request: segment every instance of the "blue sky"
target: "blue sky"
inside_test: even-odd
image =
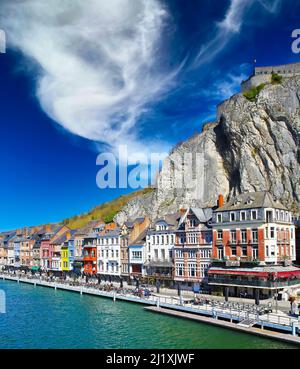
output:
[[[181,0],[112,0],[108,2],[100,0],[51,1],[29,0],[24,2],[3,0],[0,6],[0,26],[7,34],[7,53],[0,55],[0,98],[1,118],[0,151],[1,188],[0,195],[0,231],[28,225],[59,221],[67,217],[87,211],[94,206],[114,198],[133,189],[99,189],[96,184],[96,175],[99,169],[96,165],[97,154],[106,151],[115,152],[120,144],[128,144],[130,152],[165,152],[178,142],[201,130],[203,123],[215,120],[215,105],[239,90],[240,81],[251,73],[254,58],[259,66],[300,61],[300,56],[291,52],[291,32],[300,26],[300,1],[234,0],[219,1]]]

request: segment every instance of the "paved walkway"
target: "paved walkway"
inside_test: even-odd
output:
[[[252,327],[244,327],[234,323],[226,321],[222,321],[217,319],[213,319],[202,316],[197,315],[184,312],[178,311],[157,307],[146,307],[145,309],[152,312],[160,313],[173,316],[192,320],[223,327],[224,328],[229,328],[238,331],[257,335],[262,336],[268,338],[275,339],[289,343],[300,345],[300,341],[299,337],[277,332],[264,330]]]

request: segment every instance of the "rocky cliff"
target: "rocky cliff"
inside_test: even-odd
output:
[[[215,206],[218,194],[222,193],[228,198],[238,193],[247,191],[268,190],[281,200],[288,207],[299,214],[300,202],[300,76],[283,79],[279,84],[267,84],[259,93],[254,101],[250,101],[241,93],[233,96],[218,106],[217,122],[206,125],[200,135],[196,135],[176,147],[166,159],[157,181],[157,187],[153,192],[137,198],[129,202],[115,218],[118,222],[138,216],[149,215],[151,218],[175,211],[182,207],[191,206]],[[192,164],[192,171],[187,170],[188,164]],[[182,185],[180,175],[186,179]]]

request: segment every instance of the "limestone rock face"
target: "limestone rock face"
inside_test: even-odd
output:
[[[153,218],[189,206],[207,207],[216,205],[218,194],[221,193],[228,198],[242,192],[249,191],[268,190],[281,200],[288,208],[299,214],[300,208],[300,76],[283,79],[282,83],[277,85],[267,84],[257,97],[256,102],[251,102],[241,94],[237,94],[219,105],[217,122],[206,125],[201,134],[195,135],[188,140],[176,146],[166,159],[157,181],[157,188],[151,193],[131,200],[116,217],[117,221],[131,219],[137,216],[147,215]]]

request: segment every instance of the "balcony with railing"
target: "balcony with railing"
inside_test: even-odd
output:
[[[83,257],[83,261],[85,262],[94,261],[97,259],[96,254],[97,253],[85,253]]]
[[[273,281],[261,278],[255,278],[249,279],[243,278],[237,279],[239,278],[222,277],[214,278],[210,275],[208,279],[208,284],[213,285],[241,286],[244,287],[248,286],[252,287],[269,288],[280,288],[289,286],[293,286],[300,285],[300,278],[284,278]]]
[[[171,267],[173,266],[173,262],[171,258],[154,258],[150,260],[149,260],[144,264],[147,265],[151,267]]]

